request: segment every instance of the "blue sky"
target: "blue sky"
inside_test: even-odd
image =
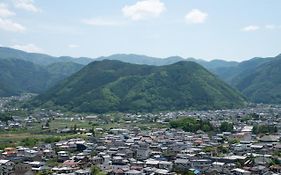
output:
[[[75,0],[0,0],[0,45],[3,46],[16,48],[32,52],[40,52],[58,56],[62,55],[96,57],[120,53],[132,53],[160,57],[177,56],[199,58],[209,60],[214,59],[237,60],[243,60],[258,56],[274,56],[281,53],[281,0],[275,0],[85,0],[81,1]]]

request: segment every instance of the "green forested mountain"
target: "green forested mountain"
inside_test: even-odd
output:
[[[257,57],[255,58],[241,62],[236,64],[225,66],[226,64],[223,65],[215,68],[209,68],[210,72],[211,71],[223,80],[231,85],[235,84],[237,78],[246,75],[250,73],[254,70],[259,66],[272,60],[273,59],[272,57],[266,58],[261,58]]]
[[[53,86],[58,82],[62,80],[81,69],[84,66],[74,63],[55,63],[46,67],[35,64],[30,62],[18,59],[0,59],[0,96],[5,96],[18,95],[25,92],[37,93],[41,93],[45,91],[49,88]]]
[[[243,73],[241,73],[233,79],[232,84],[234,86],[241,91],[244,95],[248,97],[248,99],[254,102],[263,103],[281,103],[281,57],[280,55],[274,58],[269,58],[262,64],[261,64],[254,69],[248,70],[249,71],[244,71],[244,75]]]
[[[23,60],[31,62],[35,64],[42,65],[48,65],[59,62],[72,62],[85,65],[93,61],[92,59],[83,57],[79,58],[67,57],[54,57],[49,55],[36,53],[30,53],[15,49],[3,47],[0,47],[0,59],[16,59]]]
[[[205,109],[235,107],[243,104],[244,100],[241,95],[197,63],[185,61],[165,66],[154,66],[131,64],[118,61],[106,60],[102,61],[96,61],[88,65],[81,70],[33,100],[33,105],[40,105],[46,107],[60,107],[68,110],[77,111],[102,113],[112,111],[148,111],[171,110],[187,109],[188,108]]]
[[[64,56],[65,57],[55,57],[44,54],[33,53],[29,53],[15,49],[0,47],[0,61],[1,66],[0,75],[1,80],[0,92],[0,96],[17,95],[22,92],[28,92],[41,93],[78,71],[85,65],[95,60],[118,60],[124,62],[142,65],[142,66],[149,65],[160,66],[161,69],[167,65],[173,64],[180,61],[190,61],[195,62],[201,65],[217,76],[222,80],[243,93],[251,102],[277,103],[281,102],[279,92],[279,77],[277,69],[279,65],[280,55],[276,57],[262,58],[257,57],[249,60],[238,63],[238,62],[219,60],[206,61],[199,59],[189,58],[185,59],[181,57],[176,56],[160,59],[162,58],[151,57],[142,55],[126,54],[118,54],[105,57],[100,57],[95,59],[85,58],[87,57],[76,58]],[[156,70],[155,66],[152,70]],[[271,71],[275,69],[275,73]],[[136,77],[133,78],[136,82]],[[83,106],[87,106],[85,103]],[[147,72],[148,74],[152,72]]]
[[[53,84],[59,82],[59,81],[64,79],[77,72],[85,66],[82,65],[77,63],[69,62],[57,62],[59,63],[54,63],[50,65],[46,66],[46,69],[49,73],[51,77],[52,78],[48,81],[51,81]]]
[[[209,70],[216,70],[217,68],[235,66],[238,62],[219,60],[205,61],[201,59],[189,58],[184,58],[177,56],[173,56],[166,58],[148,57],[150,56],[131,54],[116,54],[109,56],[105,57],[91,58],[85,57],[75,58],[68,56],[55,57],[46,54],[34,53],[30,53],[15,49],[12,48],[0,47],[0,59],[8,59],[12,58],[15,59],[19,59],[32,62],[35,64],[42,65],[46,66],[54,63],[63,62],[71,62],[86,65],[94,60],[96,61],[107,60],[116,60],[129,63],[136,64],[157,65],[155,66],[167,65],[175,63],[181,61],[192,61],[196,62],[200,64]]]
[[[95,61],[108,60],[116,60],[128,63],[137,64],[154,65],[159,66],[172,64],[181,61],[192,61],[197,63],[201,65],[212,72],[219,68],[224,67],[222,68],[233,67],[239,64],[237,63],[239,62],[231,61],[218,60],[206,61],[201,59],[189,58],[184,58],[177,56],[173,56],[165,58],[161,58],[151,57],[143,55],[129,54],[116,54],[106,57],[101,57],[94,59]]]
[[[34,64],[33,63],[22,60],[12,59],[0,59],[0,96],[4,96],[19,95],[20,93],[27,92],[40,93],[44,91],[48,86],[48,82],[45,80],[50,78],[50,76],[48,72],[42,67]]]

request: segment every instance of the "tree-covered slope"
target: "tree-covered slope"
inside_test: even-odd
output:
[[[7,96],[18,95],[22,93],[41,93],[45,91],[56,84],[60,81],[68,77],[72,74],[80,70],[84,66],[76,63],[64,63],[66,62],[59,63],[55,63],[46,67],[34,64],[30,62],[19,59],[0,59],[0,96]]]
[[[266,103],[281,103],[281,56],[276,56],[278,57],[272,58],[271,59],[264,63],[259,65],[258,67],[236,77],[233,81],[233,86],[237,87],[243,94],[251,100],[251,101],[261,103],[259,102]]]
[[[57,62],[59,63],[54,63],[50,65],[46,66],[46,69],[49,73],[51,77],[51,79],[49,81],[54,84],[66,78],[82,69],[84,66],[80,64],[71,62]]]
[[[26,61],[14,59],[0,59],[0,96],[5,96],[18,95],[21,93],[25,92],[40,93],[44,91],[48,87],[48,83],[46,80],[50,78],[50,76],[48,72],[42,67]]]
[[[244,76],[250,73],[256,69],[256,68],[265,63],[270,62],[273,58],[271,57],[267,58],[263,58],[257,57],[249,60],[243,61],[238,64],[227,64],[229,65],[225,64],[219,67],[214,68],[210,67],[207,68],[220,78],[231,85],[234,85],[239,78]]]
[[[95,112],[100,113],[112,111],[148,111],[175,110],[192,108],[201,109],[206,109],[236,107],[243,104],[244,100],[241,95],[197,63],[186,61],[164,66],[154,66],[130,64],[117,61],[104,60],[91,63],[80,71],[43,94],[34,99],[33,104],[48,107],[59,107],[70,110],[84,112]]]

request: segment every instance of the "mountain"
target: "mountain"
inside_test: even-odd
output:
[[[238,79],[242,76],[246,75],[254,70],[259,66],[272,60],[273,58],[271,57],[267,58],[263,58],[258,57],[238,63],[234,63],[233,65],[225,66],[226,64],[225,65],[220,67],[215,67],[217,68],[213,69],[209,67],[208,69],[219,77],[223,80],[231,85],[234,85],[237,80]]]
[[[77,72],[83,68],[85,66],[80,64],[71,62],[57,62],[59,63],[54,63],[50,65],[46,66],[46,70],[47,70],[51,77],[51,80],[49,81],[53,82],[53,84],[62,80]]]
[[[281,102],[281,55],[272,58],[262,59],[257,59],[248,61],[247,63],[254,61],[255,63],[259,62],[259,64],[253,68],[247,70],[241,73],[232,80],[232,85],[241,91],[246,97],[253,102],[262,103],[271,103],[280,104]],[[249,64],[252,65],[254,64]]]
[[[79,64],[70,62],[71,63],[65,62],[52,64],[47,67],[41,66],[42,65],[37,65],[31,62],[26,61],[19,59],[0,59],[0,96],[7,96],[18,95],[22,93],[41,93],[45,91],[49,88],[53,86],[60,81],[64,79],[74,73],[80,70],[84,66]]]
[[[93,59],[87,58],[85,57],[77,58],[62,56],[64,57],[55,57],[44,54],[34,53],[30,53],[15,49],[3,47],[0,47],[0,59],[18,59],[32,62],[32,63],[40,65],[48,65],[59,62],[72,62],[80,64],[85,65],[93,61]]]
[[[123,112],[130,111],[139,111],[144,112],[151,111],[174,110],[187,109],[191,108],[198,109],[210,109],[236,107],[244,104],[244,100],[241,95],[197,63],[186,61],[178,62],[170,65],[160,66],[139,65],[110,60],[92,62],[81,70],[41,95],[35,98],[31,103],[36,106],[47,107],[55,107],[80,112],[90,112],[101,113],[113,111],[119,111]]]
[[[221,68],[225,68],[234,67],[238,65],[239,63],[234,61],[230,61],[220,60],[216,59],[216,60],[207,61],[199,59],[193,59],[195,60],[190,60],[196,62],[206,68],[206,69],[215,71],[217,69]]]
[[[137,64],[153,65],[158,66],[167,65],[175,63],[181,61],[192,61],[197,63],[201,65],[212,72],[219,68],[224,67],[232,67],[238,65],[238,62],[232,61],[218,60],[206,61],[201,59],[189,58],[184,58],[177,56],[173,56],[165,58],[149,57],[150,56],[131,54],[117,54],[106,57],[101,57],[94,59],[95,61],[110,60],[116,60],[128,63]]]
[[[127,63],[138,64],[152,65],[159,66],[172,64],[180,61],[184,61],[186,59],[177,56],[165,58],[161,58],[151,57],[143,55],[129,54],[116,54],[106,57],[100,57],[95,59],[95,61],[110,60],[115,60],[125,62]]]
[[[45,80],[50,78],[50,76],[47,70],[46,71],[43,67],[33,64],[33,63],[22,60],[14,59],[0,59],[0,96],[7,96],[18,95],[21,93],[25,92],[40,93],[44,91],[49,86],[47,81]]]
[[[216,69],[223,67],[223,68],[232,66],[236,66],[238,64],[237,62],[220,60],[204,61],[206,60],[191,58],[183,58],[178,56],[174,56],[166,58],[148,57],[150,56],[131,54],[115,54],[107,57],[89,58],[85,57],[75,58],[67,56],[56,57],[44,54],[34,53],[30,53],[15,49],[3,47],[0,47],[0,58],[8,59],[12,58],[19,59],[32,62],[35,64],[44,65],[44,66],[60,62],[71,62],[86,65],[93,61],[110,60],[116,60],[129,63],[135,64],[139,64],[154,65],[159,66],[172,64],[181,61],[193,61],[198,63],[216,74]]]

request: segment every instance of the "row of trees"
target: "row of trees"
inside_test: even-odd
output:
[[[183,118],[182,118],[170,121],[170,124],[171,128],[180,128],[188,132],[195,132],[199,130],[201,130],[205,132],[215,131],[226,132],[233,132],[234,128],[234,127],[233,123],[224,121],[225,122],[222,122],[218,128],[214,128],[214,126],[208,121],[187,117]],[[278,130],[276,126],[272,125],[255,125],[253,128],[253,133],[256,134],[272,134],[278,132]]]
[[[214,129],[214,128],[210,123],[209,121],[198,120],[194,118],[192,118],[186,117],[188,118],[184,118],[173,120],[170,122],[170,126],[173,128],[180,128],[187,132],[195,132],[199,130],[201,130],[205,132],[213,131]]]
[[[201,130],[205,132],[215,131],[217,129],[208,121],[203,120],[187,117],[183,118],[182,118],[170,121],[170,124],[171,128],[180,128],[188,132],[195,132],[199,130]],[[233,130],[233,123],[226,122],[222,122],[218,130],[222,132],[232,132]]]
[[[272,125],[255,125],[253,128],[253,133],[256,134],[272,134],[277,132],[278,130],[276,126]]]

